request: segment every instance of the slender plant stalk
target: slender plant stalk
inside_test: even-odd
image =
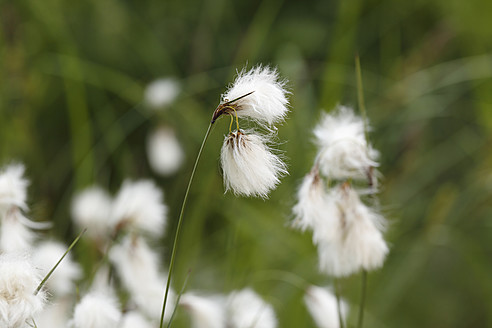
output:
[[[87,229],[83,229],[68,248],[63,255],[54,266],[48,273],[41,282],[36,289],[33,295],[37,295],[46,282],[47,281],[58,266],[69,252],[76,244],[84,233],[85,233]]]
[[[210,123],[201,145],[196,159],[194,165],[188,184],[183,201],[179,217],[175,235],[174,240],[170,263],[167,281],[162,310],[161,314],[160,323],[160,328],[162,328],[164,319],[165,310],[170,286],[171,278],[174,266],[176,252],[183,216],[184,210],[186,206],[187,200],[191,186],[200,157],[207,140],[210,134],[214,122]]]
[[[367,282],[367,271],[363,269],[362,274],[362,280],[361,297],[359,309],[359,316],[357,328],[361,328],[363,327],[363,323],[364,309],[366,296]]]
[[[339,322],[339,326],[340,328],[344,328],[344,323],[342,315],[341,304],[340,290],[339,283],[338,279],[335,279],[334,283],[335,287],[335,295],[337,303],[337,310]]]

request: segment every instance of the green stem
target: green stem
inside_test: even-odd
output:
[[[195,172],[205,144],[210,134],[213,124],[214,123],[210,123],[201,145],[196,159],[194,165],[188,184],[185,194],[180,213],[176,230],[171,257],[168,275],[161,316],[160,321],[160,328],[162,328],[164,319],[165,309],[167,301],[170,285],[172,273],[173,271],[176,253],[177,245],[179,237],[184,211]]]
[[[335,279],[334,283],[335,287],[335,293],[337,304],[337,310],[339,322],[339,326],[340,328],[344,328],[344,324],[341,307],[341,300],[339,287],[339,283],[338,279]]]
[[[363,326],[364,307],[365,303],[366,296],[367,282],[367,271],[363,269],[362,274],[362,278],[361,297],[359,311],[358,328],[362,328]]]
[[[65,252],[55,265],[48,273],[41,282],[36,289],[33,295],[37,295],[46,282],[61,262],[69,252],[75,245],[86,231],[88,229],[84,229],[83,231],[79,233],[79,234]]]
[[[181,290],[179,294],[178,295],[174,309],[168,324],[167,327],[168,328],[172,327],[171,326],[172,321],[177,311],[178,305],[180,301],[182,295],[187,286],[188,280],[191,273],[191,270],[189,270],[187,274]]]

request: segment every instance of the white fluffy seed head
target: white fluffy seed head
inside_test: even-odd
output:
[[[337,301],[335,296],[330,289],[316,286],[310,286],[306,291],[304,298],[305,303],[307,308],[318,328],[340,328],[339,322]],[[342,318],[345,323],[349,308],[345,301],[342,300],[341,305]]]
[[[304,231],[308,229],[314,230],[319,223],[326,215],[326,193],[323,180],[319,175],[317,169],[314,169],[304,177],[297,193],[297,202],[292,210],[295,217],[293,224],[294,227]]]
[[[19,328],[27,327],[27,322],[31,323],[30,320],[38,313],[42,310],[45,303],[45,293],[42,289],[36,296],[34,293],[41,281],[39,274],[32,265],[27,257],[16,254],[5,254],[0,255],[0,327]]]
[[[355,115],[352,109],[344,106],[340,106],[332,113],[328,114],[324,114],[318,126],[313,130],[319,147],[319,151],[317,159],[322,174],[333,179],[364,179],[368,177],[371,168],[378,166],[377,160],[378,152],[371,147],[367,142],[364,131],[364,123],[362,118]]]
[[[37,327],[62,328],[66,328],[69,320],[72,314],[72,308],[71,297],[67,298],[61,299],[55,301],[51,301],[46,305],[44,309],[37,314],[34,319]]]
[[[115,199],[110,219],[111,226],[117,229],[124,227],[130,230],[137,230],[144,231],[154,236],[158,236],[163,233],[166,225],[167,208],[163,202],[163,192],[150,180],[140,180],[134,182],[127,180],[123,184]]]
[[[127,311],[123,316],[121,323],[119,327],[122,328],[151,328],[153,327],[152,323],[147,320],[143,315],[136,311]]]
[[[382,230],[384,224],[384,220],[381,216],[361,202],[359,197],[355,190],[344,184],[335,189],[332,194],[333,198],[338,210],[335,218],[328,226],[323,228],[331,231],[324,237],[318,237],[318,250],[320,270],[326,273],[337,277],[341,277],[350,275],[364,269],[368,271],[374,270],[382,266],[388,251],[388,247],[383,239]]]
[[[175,79],[171,78],[161,78],[152,82],[146,87],[144,97],[144,101],[151,109],[158,110],[163,109],[174,101],[179,94],[180,90],[180,85]]]
[[[157,173],[163,176],[168,176],[174,174],[179,169],[183,162],[184,158],[184,153],[180,144],[173,130],[169,128],[161,127],[149,134],[147,141],[147,152],[149,163],[153,170]]]
[[[277,319],[273,308],[270,304],[265,302],[260,296],[256,294],[253,290],[247,288],[242,290],[231,293],[229,297],[228,304],[229,326],[236,328],[273,328],[277,327]]]
[[[12,206],[26,209],[26,203],[27,187],[29,183],[24,177],[25,167],[21,164],[12,164],[3,168],[0,172],[0,213],[9,210]]]
[[[221,296],[201,296],[191,293],[186,293],[181,296],[179,304],[190,313],[192,320],[193,328],[226,328],[225,301]]]
[[[119,243],[113,246],[109,254],[110,261],[112,262],[124,286],[130,294],[132,302],[133,300],[140,310],[153,319],[159,319],[162,307],[162,298],[164,291],[166,280],[164,276],[159,273],[159,269],[160,265],[158,255],[154,251],[153,252],[142,237],[128,236]],[[169,320],[176,302],[174,292],[170,289],[165,314],[166,314],[165,321]]]
[[[270,149],[266,144],[265,138],[251,132],[247,133],[243,131],[235,131],[226,136],[221,151],[221,163],[224,179],[224,183],[226,191],[232,190],[235,195],[251,196],[267,198],[269,192],[279,184],[281,176],[288,173],[286,166],[279,156],[272,153]]]
[[[23,252],[31,250],[34,241],[36,237],[35,232],[30,229],[26,224],[35,223],[24,217],[24,216],[18,207],[13,207],[5,213],[1,222],[0,237],[0,251],[7,252]]]
[[[287,92],[285,88],[286,81],[279,80],[277,69],[259,65],[248,71],[245,69],[239,72],[233,84],[222,96],[223,103],[233,100],[251,92],[253,93],[233,103],[239,117],[245,117],[250,118],[264,125],[270,125],[282,121],[288,113],[288,105]]]
[[[74,197],[71,208],[72,216],[75,223],[79,228],[88,228],[86,233],[90,238],[98,240],[105,239],[109,234],[109,222],[112,206],[112,200],[109,194],[103,189],[97,186],[92,186],[82,191]]]
[[[79,265],[72,260],[71,253],[68,253],[47,281],[46,286],[50,293],[57,297],[67,296],[72,294],[76,291],[75,281],[79,279],[82,273]],[[33,261],[38,269],[39,268],[44,276],[51,270],[60,259],[66,251],[68,247],[61,243],[52,241],[44,241],[35,246],[33,257]]]
[[[114,328],[119,327],[119,322],[122,315],[115,297],[113,295],[96,291],[92,291],[84,296],[76,306],[74,312],[73,319],[71,322],[71,327],[76,328]]]

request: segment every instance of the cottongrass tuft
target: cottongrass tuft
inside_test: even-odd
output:
[[[179,169],[183,162],[184,158],[184,153],[180,144],[179,143],[173,130],[169,128],[161,127],[150,133],[147,139],[147,153],[150,166],[155,172],[163,176],[168,176],[175,173]]]
[[[340,328],[340,323],[338,314],[337,299],[330,289],[316,286],[310,286],[306,291],[304,298],[305,303],[307,308],[318,328]],[[345,301],[341,301],[341,308],[342,320],[345,321],[348,313],[349,307]]]
[[[42,310],[46,299],[46,293],[42,290],[35,295],[34,293],[41,281],[41,278],[31,263],[27,256],[16,254],[0,254],[0,327],[17,328],[21,328],[28,327],[32,322],[33,317]]]
[[[119,328],[152,328],[154,327],[151,322],[148,321],[143,315],[136,311],[129,311],[125,313],[124,314],[120,324]]]
[[[266,144],[266,137],[258,135],[251,131],[245,132],[240,130],[232,132],[225,137],[221,152],[221,164],[223,172],[226,192],[232,190],[236,195],[253,196],[264,198],[268,198],[268,193],[278,185],[280,181],[280,177],[288,173],[284,162],[276,155],[272,153],[270,149]]]
[[[110,195],[105,190],[98,186],[93,186],[83,190],[74,197],[71,208],[72,217],[76,225],[80,228],[87,228],[86,236],[96,240],[103,240],[109,235],[109,227],[108,220],[109,220],[112,208],[112,200]]]
[[[257,294],[251,288],[245,288],[245,289],[231,293],[228,300],[228,311],[230,326],[236,328],[273,328],[277,327],[277,319],[273,307],[268,303],[267,303]]]
[[[181,296],[179,304],[190,313],[192,320],[192,326],[195,328],[226,328],[226,316],[225,301],[223,297],[219,296],[200,296],[193,293],[186,293]]]
[[[126,180],[123,184],[114,201],[110,221],[115,230],[123,228],[130,230],[143,231],[154,236],[159,236],[165,232],[167,209],[163,202],[163,192],[157,187],[153,181],[149,180],[142,180],[134,181]]]
[[[317,158],[322,174],[333,179],[366,179],[370,173],[371,168],[378,166],[377,159],[379,153],[370,146],[367,141],[364,130],[364,122],[362,118],[355,115],[351,108],[343,106],[339,106],[334,113],[324,114],[318,126],[313,130],[320,150]]]
[[[150,108],[154,110],[158,110],[163,109],[174,101],[179,94],[180,90],[180,85],[175,79],[171,78],[160,78],[152,82],[146,87],[144,97],[144,101]]]
[[[0,174],[0,212],[6,212],[12,207],[18,207],[22,209],[26,209],[26,203],[27,187],[29,184],[28,180],[24,178],[25,167],[21,164],[12,164],[3,168]]]
[[[69,325],[72,328],[115,328],[119,327],[119,323],[122,315],[117,301],[115,297],[108,293],[96,291],[92,291],[85,295],[75,307],[73,318]]]
[[[238,116],[250,118],[261,124],[271,125],[284,120],[288,112],[288,105],[287,92],[285,88],[286,82],[279,80],[277,69],[259,65],[248,71],[245,69],[239,72],[233,84],[222,96],[222,101],[225,103],[233,100],[251,92],[253,93],[233,103]]]

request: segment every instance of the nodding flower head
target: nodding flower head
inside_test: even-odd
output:
[[[249,132],[249,133],[239,130],[231,133],[225,137],[221,152],[221,163],[223,172],[226,191],[231,190],[237,195],[252,196],[267,198],[268,193],[280,182],[279,177],[287,173],[286,166],[280,158],[271,152],[269,148],[265,143],[265,137]]]
[[[269,125],[282,121],[288,113],[288,101],[287,97],[288,91],[285,90],[285,81],[280,80],[276,69],[259,65],[248,71],[244,69],[238,74],[234,82],[228,90],[223,94],[221,103],[215,111],[212,120],[213,124],[218,117],[224,114],[234,115],[249,118],[263,125]]]

